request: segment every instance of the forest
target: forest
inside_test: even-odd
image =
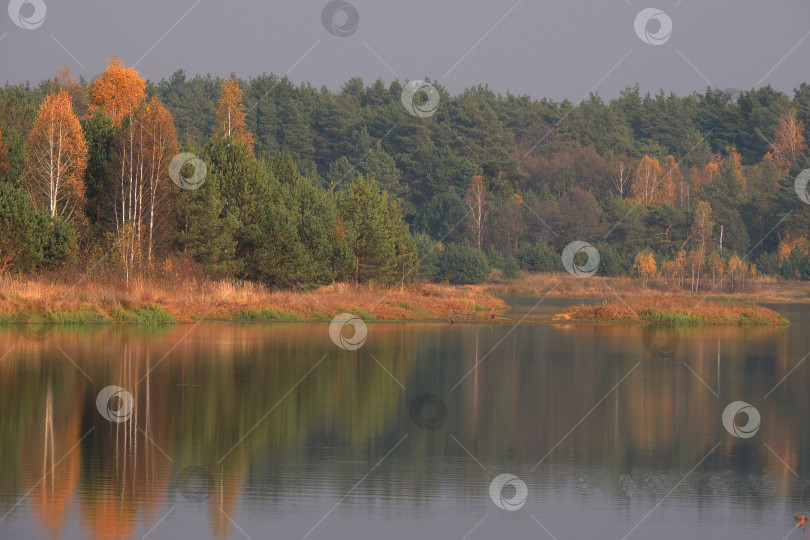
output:
[[[810,217],[807,194],[797,194],[796,177],[810,165],[806,141],[810,133],[810,85],[803,83],[791,96],[767,86],[734,94],[713,88],[692,95],[644,94],[633,84],[607,103],[595,93],[578,103],[495,93],[483,84],[453,96],[437,82],[403,83],[349,79],[337,93],[268,73],[248,79],[188,76],[181,70],[158,82],[149,81],[114,57],[95,80],[75,79],[67,68],[36,86],[6,83],[0,93],[0,275],[42,273],[109,281],[177,274],[257,281],[272,288],[315,287],[336,282],[394,284],[418,280],[464,284],[484,282],[495,268],[507,280],[526,272],[564,271],[560,253],[573,241],[588,242],[599,251],[598,275],[627,275],[693,291],[722,287],[731,292],[749,287],[759,275],[810,280]]]

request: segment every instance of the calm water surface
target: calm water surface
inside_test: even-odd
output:
[[[14,327],[0,330],[0,539],[150,538],[435,539],[549,538],[762,539],[803,538],[801,531],[791,531],[794,512],[810,512],[810,418],[808,382],[810,307],[776,306],[794,324],[784,329],[704,329],[652,332],[636,325],[369,324],[367,342],[357,351],[340,350],[330,339],[327,324],[206,324],[159,328],[109,326],[58,329],[33,334]],[[734,437],[720,420],[727,404],[746,401],[761,414],[760,429],[750,438]],[[130,418],[120,423],[105,419],[96,404],[98,392],[112,384],[127,390],[134,399]],[[499,508],[490,495],[491,481],[505,472],[519,478],[500,492],[508,502],[526,485],[525,505],[514,511]],[[538,300],[513,300],[515,318],[523,317]],[[545,301],[532,313],[545,314],[559,309],[560,302]],[[124,401],[114,396],[108,404],[114,413]]]

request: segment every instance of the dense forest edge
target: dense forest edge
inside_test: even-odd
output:
[[[181,71],[155,84],[114,58],[94,81],[76,80],[67,68],[36,86],[6,84],[0,91],[0,314],[0,322],[183,320],[216,312],[226,318],[247,309],[245,318],[309,319],[326,317],[334,309],[366,311],[372,319],[491,317],[505,308],[487,296],[516,290],[552,295],[554,286],[532,288],[533,274],[557,276],[574,296],[607,279],[623,294],[639,289],[652,295],[739,296],[750,298],[788,283],[790,300],[809,296],[801,281],[810,279],[809,198],[797,188],[809,167],[810,85],[803,83],[791,97],[768,86],[735,94],[710,88],[703,93],[642,95],[637,84],[607,103],[594,93],[578,104],[496,93],[481,85],[453,97],[437,82],[369,84],[355,77],[336,92],[268,74],[249,79],[187,76]],[[565,252],[574,242],[588,247],[566,261]],[[247,298],[228,312],[218,304]],[[340,303],[324,300],[339,290]],[[364,295],[371,300],[364,304],[351,301]],[[271,305],[256,305],[255,298],[265,298]]]

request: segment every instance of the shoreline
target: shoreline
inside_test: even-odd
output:
[[[39,324],[49,325],[180,324],[202,322],[327,322],[340,313],[352,313],[367,322],[469,323],[473,322],[543,324],[570,323],[657,323],[693,326],[783,325],[788,323],[776,313],[757,304],[785,304],[810,302],[810,285],[802,282],[762,282],[756,291],[716,295],[647,288],[630,279],[596,277],[585,280],[562,274],[533,274],[512,282],[500,281],[494,273],[489,282],[479,286],[443,285],[419,283],[393,288],[365,285],[334,284],[309,291],[272,291],[256,283],[223,281],[152,282],[135,280],[127,284],[86,283],[75,289],[66,283],[40,277],[0,279],[0,326]],[[559,314],[509,317],[508,298],[544,298],[558,300],[605,300],[602,304],[561,308]],[[729,313],[708,320],[689,312],[690,304],[698,300],[716,315],[724,311]],[[656,308],[672,311],[644,317],[632,313]],[[746,310],[752,315],[739,320],[734,318]],[[635,309],[624,309],[628,302],[637,304]],[[757,319],[764,314],[765,323]],[[621,293],[629,299],[621,300]]]

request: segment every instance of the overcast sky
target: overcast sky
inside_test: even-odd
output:
[[[802,81],[810,81],[810,2],[806,0],[600,0],[410,0],[404,1],[354,0],[335,13],[333,31],[347,36],[332,35],[322,23],[322,13],[328,2],[321,0],[222,1],[208,0],[33,0],[17,9],[23,0],[11,0],[9,11],[22,14],[17,23],[37,28],[21,29],[7,13],[0,14],[0,81],[36,83],[53,75],[63,64],[90,80],[103,70],[107,58],[115,54],[155,82],[181,68],[188,74],[237,75],[245,77],[272,72],[336,89],[353,75],[368,81],[434,78],[454,93],[483,82],[496,91],[578,101],[592,89],[608,99],[628,84],[639,82],[644,90],[655,92],[660,88],[682,94],[711,87],[748,89],[769,84],[788,93]],[[654,6],[656,16],[637,33],[633,23],[641,10]],[[44,20],[41,12],[33,2],[45,3]],[[360,21],[353,29],[352,8]],[[666,28],[667,18],[672,22],[671,35]]]

